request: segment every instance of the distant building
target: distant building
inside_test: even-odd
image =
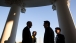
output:
[[[76,26],[75,24],[75,28],[76,30]]]
[[[15,42],[18,43],[23,43],[21,42]]]
[[[21,43],[23,42],[18,42]]]

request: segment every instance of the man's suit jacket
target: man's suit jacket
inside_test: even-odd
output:
[[[49,27],[45,29],[44,38],[44,43],[54,43],[54,30],[53,32],[52,28]]]
[[[56,37],[56,43],[65,43],[65,39],[64,35],[61,34],[57,34]]]
[[[32,43],[32,39],[31,35],[30,28],[26,27],[23,29],[22,36],[22,43]]]

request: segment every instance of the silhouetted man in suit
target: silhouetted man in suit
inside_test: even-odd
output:
[[[32,34],[32,43],[36,43],[36,36],[37,32],[35,31],[33,31]]]
[[[22,35],[22,43],[32,43],[32,39],[30,29],[32,27],[32,23],[33,22],[29,21],[28,20],[27,25],[23,30]]]
[[[60,33],[61,31],[62,30],[58,27],[55,28],[56,35],[57,33],[56,38],[56,43],[65,43],[65,39],[64,35]]]
[[[50,22],[48,21],[44,21],[44,25],[43,25],[45,29],[44,38],[44,43],[54,43],[54,32],[50,26]]]

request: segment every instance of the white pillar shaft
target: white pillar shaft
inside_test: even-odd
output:
[[[13,4],[11,8],[6,22],[3,32],[1,39],[1,43],[4,43],[5,40],[7,40],[7,43],[15,43],[15,40],[17,29],[19,18],[21,7],[15,4]]]
[[[55,4],[56,4],[57,16],[58,16],[59,26],[62,30],[62,34],[66,35],[65,36],[65,39],[66,43],[76,43],[76,35],[75,26],[70,12],[68,7],[67,2],[69,0],[57,0]]]

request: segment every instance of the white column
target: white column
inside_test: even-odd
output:
[[[15,43],[15,41],[17,29],[19,18],[21,7],[15,4],[13,4],[11,8],[6,22],[3,32],[1,39],[1,43],[4,43],[4,41],[8,40],[7,41],[6,43]],[[5,11],[4,10],[4,12],[5,12]]]
[[[64,34],[65,35],[65,39],[66,43],[76,43],[76,32],[74,23],[69,9],[67,3],[68,0],[57,0],[55,4],[56,4],[57,16],[58,16],[59,26],[62,30],[62,34]]]

